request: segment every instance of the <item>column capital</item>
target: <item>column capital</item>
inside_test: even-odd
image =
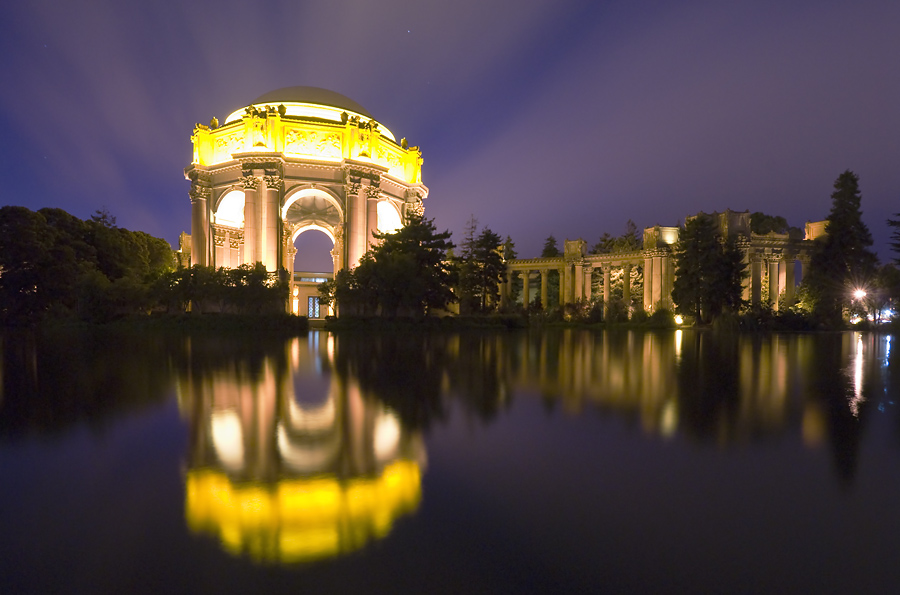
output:
[[[241,183],[245,190],[254,190],[258,188],[260,184],[260,179],[255,176],[251,175],[244,175],[241,179]]]
[[[274,189],[278,190],[282,189],[284,185],[284,181],[282,177],[277,175],[265,175],[263,179],[266,185],[267,189]]]

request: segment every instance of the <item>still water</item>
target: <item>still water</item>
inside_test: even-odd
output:
[[[553,332],[369,335],[312,333],[287,341],[247,338],[68,332],[0,335],[2,390],[0,394],[0,593],[199,593],[895,593],[900,591],[900,349],[892,336],[855,333],[721,337],[708,332],[672,331],[659,333],[558,331]]]

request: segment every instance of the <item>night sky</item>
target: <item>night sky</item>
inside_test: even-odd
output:
[[[0,138],[3,204],[60,207],[83,219],[106,205],[122,227],[146,231],[173,243],[190,225],[189,185],[181,170],[190,163],[192,125],[223,117],[271,89],[299,85],[326,87],[356,100],[396,134],[423,148],[423,181],[430,189],[425,212],[459,241],[470,215],[503,236],[511,235],[522,257],[538,256],[545,237],[584,238],[592,245],[604,231],[621,234],[629,217],[639,226],[675,225],[696,211],[747,210],[782,215],[795,227],[828,216],[833,181],[848,167],[860,176],[863,212],[882,260],[889,259],[887,218],[900,210],[900,5],[896,0],[842,2],[777,0],[684,2],[534,0],[214,2],[7,0],[0,9]]]

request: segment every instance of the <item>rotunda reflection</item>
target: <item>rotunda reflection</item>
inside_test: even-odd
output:
[[[297,347],[305,338],[284,344],[279,353],[268,353],[253,371],[240,362],[201,371],[193,369],[179,377],[179,404],[191,427],[191,448],[186,480],[186,518],[191,531],[215,536],[230,553],[248,555],[259,562],[278,563],[308,562],[357,550],[372,540],[388,535],[396,519],[416,510],[421,496],[421,477],[425,456],[421,434],[404,427],[396,413],[374,399],[364,397],[355,381],[330,373],[330,350],[328,344]]]

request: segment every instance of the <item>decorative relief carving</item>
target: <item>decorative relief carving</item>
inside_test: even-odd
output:
[[[347,196],[356,196],[362,188],[362,184],[359,182],[350,182],[345,185],[346,189]]]
[[[281,189],[284,184],[284,180],[280,176],[272,175],[267,175],[263,178],[268,189]]]
[[[381,161],[387,163],[390,169],[401,168],[403,166],[402,162],[398,156],[391,152],[379,147],[376,152],[376,159]]]
[[[244,189],[257,189],[260,183],[260,179],[252,175],[244,175],[241,181]]]
[[[229,239],[229,245],[231,249],[240,249],[242,243],[243,237],[236,237],[233,233]]]
[[[339,134],[331,134],[300,130],[295,129],[287,131],[285,138],[285,152],[307,155],[337,158],[341,158],[341,140]]]
[[[424,216],[424,205],[421,198],[416,197],[416,200],[406,203],[406,210],[407,218],[414,215],[420,218]]]
[[[367,199],[372,200],[380,198],[381,192],[379,186],[375,185],[370,185],[365,187],[365,191]]]
[[[232,153],[239,152],[242,148],[242,136],[236,133],[234,133],[217,138],[215,142],[216,150],[224,152],[230,155]]]
[[[192,183],[189,193],[190,199],[192,203],[193,203],[199,200],[208,200],[211,195],[211,190],[209,187],[203,186],[195,182],[196,183]]]

